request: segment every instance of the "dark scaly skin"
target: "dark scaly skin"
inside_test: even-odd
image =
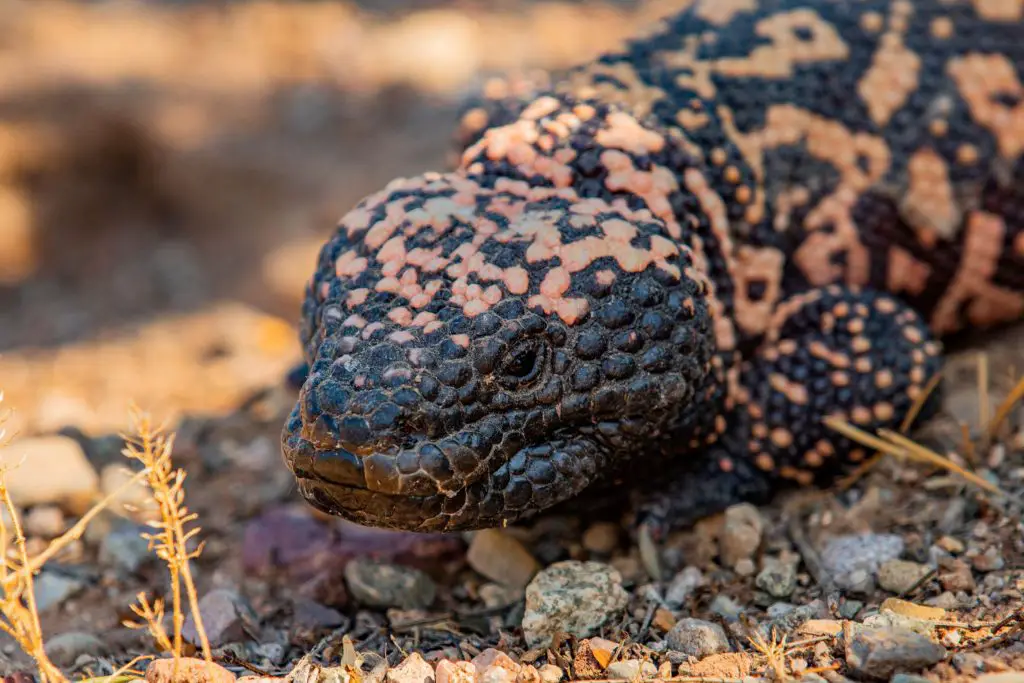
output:
[[[641,515],[668,525],[684,524],[739,500],[763,500],[785,485],[827,484],[867,454],[821,422],[837,416],[869,431],[897,426],[940,364],[939,338],[955,331],[1018,320],[1024,307],[1024,0],[882,1],[699,0],[650,35],[575,71],[544,91],[496,92],[464,117],[458,138],[467,146],[455,171],[396,181],[356,206],[323,249],[305,299],[301,336],[310,370],[283,435],[284,455],[312,505],[364,524],[426,531],[482,528],[510,523],[587,493],[631,485],[648,493]]]

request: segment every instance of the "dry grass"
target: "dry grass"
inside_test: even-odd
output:
[[[848,486],[872,467],[885,455],[926,464],[953,473],[972,485],[997,498],[1017,501],[999,487],[958,464],[952,460],[913,440],[906,435],[927,399],[938,385],[942,377],[941,372],[932,377],[913,405],[897,432],[880,428],[874,435],[862,430],[845,420],[834,417],[825,418],[824,423],[852,440],[876,450],[876,455],[846,479],[842,487]],[[978,356],[977,379],[979,398],[979,421],[988,428],[977,440],[972,439],[968,426],[964,422],[960,424],[963,440],[962,446],[964,459],[973,467],[978,463],[980,454],[987,452],[993,442],[998,438],[1001,427],[1013,409],[1024,397],[1024,379],[1020,380],[992,415],[991,409],[989,364],[987,355],[981,352]]]
[[[94,505],[78,522],[36,555],[29,556],[19,515],[6,484],[6,473],[21,463],[0,463],[0,503],[10,518],[9,522],[0,516],[0,612],[0,629],[12,637],[21,649],[35,660],[40,683],[68,683],[68,679],[50,660],[44,649],[44,639],[34,595],[34,577],[48,561],[82,535],[90,522],[129,488],[141,482],[147,486],[151,501],[160,514],[160,519],[149,523],[155,532],[144,534],[151,550],[167,565],[171,581],[173,635],[169,636],[163,627],[164,605],[160,599],[150,602],[144,593],[139,594],[138,603],[130,608],[143,621],[127,625],[148,629],[160,651],[171,653],[176,666],[182,655],[184,614],[182,595],[184,590],[206,661],[212,663],[210,648],[198,607],[198,597],[189,563],[201,554],[202,544],[189,548],[201,529],[193,524],[198,517],[185,506],[185,471],[172,465],[174,435],[155,425],[148,415],[133,408],[131,414],[137,436],[125,438],[124,456],[141,462],[144,468]],[[81,683],[116,683],[141,679],[142,674],[131,668],[146,657],[137,657],[110,676],[86,679]],[[4,428],[10,413],[0,410],[0,448],[12,441]]]
[[[133,408],[132,414],[138,437],[124,437],[127,445],[122,454],[143,464],[150,495],[159,508],[160,520],[149,523],[156,531],[143,535],[149,543],[149,548],[168,566],[172,599],[172,613],[173,635],[169,637],[163,626],[163,602],[157,599],[151,606],[145,595],[140,593],[139,603],[131,609],[144,620],[125,624],[136,628],[147,627],[160,649],[172,653],[176,661],[182,656],[184,615],[182,603],[182,589],[184,588],[206,662],[212,662],[210,647],[198,606],[198,597],[190,567],[190,561],[199,557],[203,547],[202,542],[192,551],[188,547],[201,530],[198,526],[190,526],[198,517],[186,507],[184,484],[187,473],[181,468],[175,468],[171,459],[175,434],[167,434],[162,426],[155,426],[149,415]]]

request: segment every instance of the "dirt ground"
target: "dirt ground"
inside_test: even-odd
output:
[[[496,594],[509,587],[465,558],[465,539],[397,536],[383,539],[313,515],[300,502],[276,449],[281,420],[292,398],[280,380],[298,356],[295,326],[302,289],[321,243],[348,207],[396,176],[444,168],[459,102],[494,74],[565,67],[616,43],[686,1],[582,2],[503,0],[304,2],[169,0],[162,2],[67,2],[0,0],[0,385],[20,439],[59,432],[74,437],[98,472],[119,459],[112,435],[127,429],[131,401],[167,420],[179,433],[177,460],[189,470],[189,497],[209,542],[197,568],[202,595],[221,589],[243,597],[246,605],[224,625],[220,662],[240,673],[239,661],[278,674],[304,652],[333,653],[343,633],[395,664],[413,650],[431,660],[468,658],[494,645],[525,664],[560,666],[566,676],[601,678],[608,662],[588,663],[587,648],[574,641],[545,654],[521,641],[522,586],[503,612]],[[861,624],[895,593],[873,584],[860,592],[826,587],[828,539],[856,535],[900,537],[901,559],[933,570],[901,597],[945,612],[924,630],[947,654],[927,672],[932,680],[965,679],[1024,667],[1018,620],[991,627],[1024,605],[1024,546],[1018,512],[941,469],[887,462],[847,492],[832,491],[796,516],[785,501],[761,512],[758,549],[742,567],[721,556],[728,519],[718,519],[667,544],[660,557],[590,520],[552,520],[508,533],[544,567],[563,559],[597,559],[617,568],[630,597],[626,617],[601,632],[616,643],[629,642],[614,659],[670,662],[667,636],[685,617],[700,616],[725,625],[731,655],[749,657],[737,670],[777,678],[766,655],[739,636],[800,608],[811,621]],[[111,514],[57,563],[78,587],[43,614],[44,631],[100,635],[106,647],[78,652],[65,671],[104,673],[130,655],[153,650],[142,634],[119,626],[139,589],[158,593],[164,577],[158,566],[120,567],[101,551],[121,520]],[[983,418],[1011,391],[1024,360],[1019,329],[983,341],[990,367],[988,398],[980,399],[973,351],[954,357],[947,372],[947,415],[926,427],[924,437],[937,450],[979,470],[1014,497],[1024,486],[1024,461],[1013,412],[1000,442],[972,456],[963,454],[961,421],[980,439]],[[368,608],[339,578],[347,561],[368,545],[388,562],[425,569],[440,594],[430,608]],[[839,679],[859,676],[847,661],[855,636],[847,631],[845,644],[824,637],[784,657],[789,674]],[[766,563],[799,557],[796,587],[784,594],[765,589]],[[700,656],[672,660],[673,675],[732,677],[731,668],[699,670]],[[690,567],[702,580],[676,604],[665,596]],[[8,641],[0,659],[0,675],[25,669],[25,660]],[[736,619],[716,596],[724,596],[750,613]],[[790,641],[820,637],[794,631]]]

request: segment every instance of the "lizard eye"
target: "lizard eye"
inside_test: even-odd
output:
[[[500,368],[501,377],[505,384],[511,387],[522,387],[530,383],[540,374],[544,361],[544,345],[537,340],[525,340],[511,348],[502,362]]]

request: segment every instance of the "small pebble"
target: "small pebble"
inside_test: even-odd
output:
[[[478,672],[476,667],[471,662],[465,661],[454,662],[449,660],[442,660],[437,664],[435,672],[435,679],[436,683],[477,683],[478,677]]]
[[[709,606],[709,610],[728,621],[734,621],[738,619],[743,611],[743,607],[733,599],[721,594],[717,594],[712,600]]]
[[[99,477],[77,441],[66,436],[45,436],[17,440],[0,450],[0,460],[13,466],[6,476],[9,491],[14,504],[23,508],[38,505],[57,505],[70,514],[81,515],[87,511],[99,494]]]
[[[352,596],[359,602],[367,606],[384,607],[393,607],[401,609],[425,609],[433,603],[436,596],[436,585],[428,575],[418,569],[381,562],[368,558],[354,558],[345,566],[344,573],[346,584]]]
[[[947,590],[937,596],[930,598],[926,601],[928,605],[945,610],[955,610],[960,608],[960,602],[956,595]]]
[[[940,608],[920,605],[915,603],[895,598],[888,598],[879,607],[880,612],[890,612],[907,617],[927,621],[938,621],[943,620],[946,616],[946,611]]]
[[[631,659],[610,663],[605,672],[606,679],[634,681],[653,678],[658,675],[658,670],[652,662],[644,660]]]
[[[1003,557],[995,546],[990,546],[984,553],[976,555],[972,559],[972,564],[975,570],[985,573],[995,571],[999,571],[1005,567],[1005,561]]]
[[[863,607],[865,604],[861,601],[850,599],[845,599],[840,605],[838,611],[841,618],[850,620],[854,619]]]
[[[73,666],[78,658],[83,655],[98,657],[109,655],[110,651],[106,644],[96,636],[89,633],[74,631],[70,631],[48,638],[45,643],[45,653],[58,667],[69,668]]]
[[[257,624],[257,618],[247,600],[237,591],[227,588],[218,588],[210,591],[199,600],[199,609],[210,644],[214,647],[241,641],[246,639],[246,631],[254,632]],[[193,616],[189,613],[185,621],[182,632],[184,639],[193,644],[198,644],[200,640]]]
[[[892,593],[901,594],[907,592],[930,572],[930,568],[918,563],[897,559],[887,561],[880,566],[878,573],[878,581],[881,588]]]
[[[34,594],[37,610],[43,612],[50,608],[58,605],[84,588],[84,581],[69,575],[48,570],[44,568],[34,581]]]
[[[145,532],[152,532],[151,528],[123,522],[114,524],[110,531],[100,540],[99,560],[103,565],[115,567],[124,572],[130,574],[135,572],[147,561],[155,560],[156,556],[150,551],[147,539],[140,535]]]
[[[667,609],[660,607],[656,609],[656,610],[652,620],[652,626],[657,629],[663,632],[667,632],[673,628],[677,622],[675,616]]]
[[[935,544],[950,554],[959,554],[965,551],[964,543],[958,539],[954,537],[946,535],[937,540]]]
[[[32,508],[24,518],[24,530],[27,536],[35,536],[47,539],[53,539],[65,532],[65,520],[64,515],[60,508],[52,505],[40,505]]]
[[[700,658],[729,651],[730,649],[727,636],[723,628],[718,624],[694,618],[687,618],[679,621],[666,636],[670,649]]]
[[[584,548],[591,552],[606,555],[612,553],[618,546],[619,542],[620,526],[609,522],[601,522],[592,525],[585,531],[582,537],[582,544]]]
[[[558,666],[551,664],[547,664],[539,668],[540,680],[544,683],[559,683],[562,679],[564,675],[563,670]]]
[[[842,632],[843,625],[841,621],[829,619],[812,619],[805,622],[798,627],[798,633],[811,637],[826,635],[829,636],[835,636]]]
[[[420,654],[414,652],[399,664],[388,671],[385,677],[386,683],[435,683],[434,668],[422,658]]]
[[[735,563],[734,570],[739,577],[747,577],[753,575],[756,571],[757,567],[753,558],[742,558]]]
[[[618,618],[628,601],[628,595],[622,586],[622,576],[610,566],[596,562],[563,561],[551,565],[537,574],[527,587],[525,595],[525,611],[522,623],[524,634],[530,647],[545,646],[556,633],[564,632],[582,638],[593,635],[605,624]]]
[[[972,593],[976,586],[971,568],[965,561],[957,559],[951,562],[945,567],[939,571],[938,577],[941,584],[944,589],[955,593],[959,592]]]
[[[757,508],[752,505],[744,503],[732,506],[725,511],[719,550],[723,564],[733,569],[740,560],[752,558],[760,545],[764,526],[764,522]]]
[[[765,558],[764,567],[755,580],[755,584],[774,598],[788,598],[796,589],[797,569],[795,562],[782,560],[775,558]]]
[[[539,563],[517,539],[500,529],[484,529],[474,533],[466,556],[467,561],[474,570],[491,580],[503,585],[518,588],[524,588],[536,574],[540,567]]]
[[[471,660],[478,670],[484,671],[493,668],[502,668],[514,674],[519,672],[522,667],[507,654],[494,648],[487,648],[482,652]]]
[[[159,659],[151,661],[146,669],[145,676],[146,683],[230,683],[236,681],[236,675],[215,663],[208,663],[202,659],[183,657],[177,661],[177,668],[173,659]]]
[[[694,664],[690,664],[686,668],[689,675],[702,678],[723,679],[745,679],[750,673],[753,665],[753,661],[750,655],[744,652],[737,653],[723,653],[709,656]],[[682,666],[679,672],[682,673]]]
[[[336,610],[309,599],[300,598],[293,601],[293,611],[292,615],[293,623],[297,626],[312,631],[337,627],[344,623],[344,616]]]
[[[891,679],[890,683],[932,683],[928,678],[916,675],[903,673],[897,673]]]
[[[822,562],[827,571],[832,575],[839,587],[850,591],[867,592],[873,586],[873,576],[884,562],[898,558],[904,550],[904,541],[900,535],[867,533],[863,534],[842,536],[831,539],[821,553]]]
[[[846,662],[852,673],[865,677],[887,679],[897,672],[916,672],[942,661],[946,655],[946,649],[926,636],[908,629],[894,628],[870,628],[851,623],[850,636],[846,643]]]
[[[705,579],[702,573],[697,567],[687,566],[673,577],[666,591],[665,600],[670,607],[677,608],[682,607],[691,594],[698,588],[704,585]]]

